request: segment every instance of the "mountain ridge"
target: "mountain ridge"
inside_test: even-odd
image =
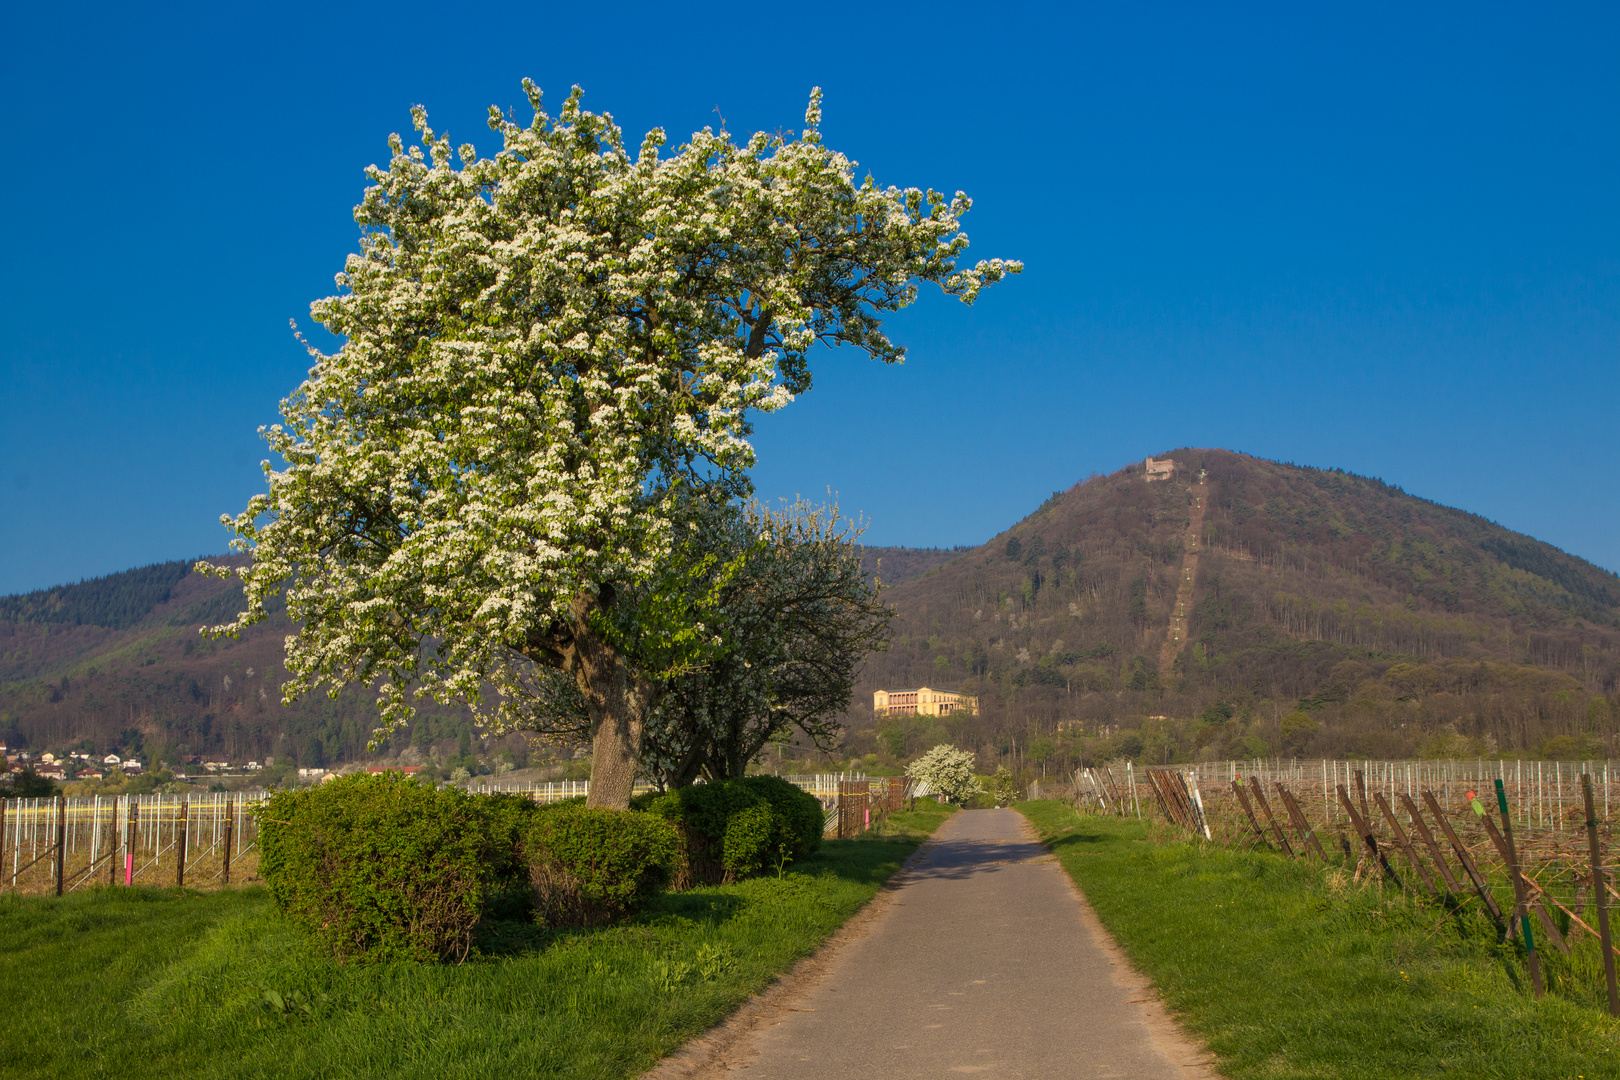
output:
[[[1169,479],[1148,482],[1141,462],[1073,484],[983,545],[950,550],[870,546],[860,556],[899,614],[892,649],[869,656],[846,717],[848,751],[891,763],[942,740],[972,746],[987,768],[1006,758],[1058,768],[1118,754],[1161,761],[1280,753],[1395,756],[1441,752],[1614,752],[1620,685],[1620,577],[1541,541],[1370,477],[1210,449],[1182,448],[1161,456],[1175,463]],[[363,757],[375,719],[369,696],[357,690],[280,705],[282,640],[293,628],[280,610],[233,642],[203,639],[196,627],[226,621],[241,605],[237,585],[192,573],[190,561],[164,563],[0,599],[0,740],[45,749],[88,743],[93,749],[260,758],[285,754],[306,765]],[[918,685],[946,686],[981,696],[982,713],[941,722],[873,716],[871,691]],[[463,746],[476,735],[465,710],[427,705],[418,723],[389,746]]]
[[[965,740],[993,759],[1038,742],[1065,764],[1118,752],[1185,760],[1217,754],[1245,757],[1281,753],[1400,756],[1442,750],[1539,752],[1613,749],[1616,689],[1620,689],[1620,578],[1611,572],[1477,515],[1415,496],[1383,481],[1339,470],[1287,465],[1222,450],[1183,447],[1160,456],[1175,463],[1170,479],[1149,481],[1141,461],[1060,492],[992,540],[887,593],[900,616],[892,649],[869,658],[848,717],[856,746],[901,756],[934,739]],[[945,724],[874,717],[867,703],[873,690],[924,684],[978,692],[984,703],[979,720]],[[1435,686],[1411,692],[1403,666],[1422,668]],[[1454,669],[1469,663],[1486,666],[1465,681]],[[1137,733],[1120,744],[1107,739],[1123,730]]]

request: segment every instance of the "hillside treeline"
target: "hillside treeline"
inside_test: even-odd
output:
[[[1620,578],[1481,518],[1410,496],[1377,480],[1208,450],[1181,450],[1172,481],[1146,483],[1139,464],[1060,493],[992,542],[967,551],[866,548],[867,568],[898,584],[885,595],[899,613],[892,648],[869,657],[846,719],[848,751],[898,761],[945,740],[972,747],[987,769],[1004,760],[1049,771],[1122,754],[1152,762],[1283,754],[1342,756],[1473,755],[1620,756]],[[196,628],[226,621],[241,607],[239,588],[169,563],[0,600],[0,741],[21,745],[244,760],[287,756],[309,766],[363,758],[376,720],[371,696],[359,690],[279,704],[286,617],[279,612],[235,641],[202,639]],[[981,697],[979,717],[877,718],[870,709],[872,690],[924,686],[963,690]],[[476,735],[466,711],[424,703],[420,719],[385,748],[463,752]],[[1188,531],[1200,498],[1203,512],[1195,546]],[[1166,642],[1177,616],[1182,636]]]
[[[1607,571],[1492,523],[1348,473],[1280,465],[1222,451],[1174,451],[1174,479],[1146,484],[1141,465],[1091,480],[1053,498],[1006,534],[887,594],[902,616],[893,648],[870,658],[849,717],[852,751],[899,757],[946,739],[977,748],[987,768],[1003,757],[1060,768],[1122,754],[1157,762],[1284,754],[1312,756],[1512,755],[1574,757],[1614,754],[1620,668],[1620,580]],[[924,685],[980,695],[980,717],[879,719],[870,712],[870,691]],[[1167,643],[1183,575],[1190,573],[1180,640]],[[1197,497],[1206,500],[1195,551],[1189,533]]]
[[[0,600],[0,742],[39,750],[72,748],[176,762],[190,756],[237,761],[289,758],[304,766],[320,766],[365,758],[377,715],[370,694],[349,689],[333,699],[317,693],[287,707],[280,703],[283,640],[293,627],[280,612],[235,640],[202,638],[197,628],[227,621],[242,607],[239,585],[191,573],[187,563],[168,563]],[[409,731],[401,733],[378,753],[398,753],[408,745],[442,754],[465,753],[476,734],[465,710],[426,703]],[[508,740],[520,765],[527,752],[523,740]]]

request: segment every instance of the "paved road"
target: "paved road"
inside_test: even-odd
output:
[[[704,1075],[745,1073],[753,1080],[809,1080],[865,1076],[891,1079],[953,1075],[1040,1080],[1074,1077],[1184,1080],[1215,1075],[1201,1064],[1208,1056],[1182,1037],[1148,996],[1022,816],[1011,810],[963,811],[947,821],[865,933],[835,948],[819,978],[775,1007],[774,1017],[741,1037]]]

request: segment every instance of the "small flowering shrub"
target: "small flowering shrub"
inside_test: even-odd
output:
[[[396,774],[353,775],[308,790],[277,793],[260,809],[261,870],[273,899],[288,916],[311,931],[339,958],[365,961],[463,959],[470,948],[473,929],[488,910],[509,910],[523,902],[523,872],[518,843],[535,808],[525,800],[507,797],[474,797],[453,789],[439,790]]]

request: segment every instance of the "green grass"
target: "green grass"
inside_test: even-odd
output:
[[[932,833],[947,817],[956,812],[956,808],[927,797],[911,801],[913,809],[889,813],[887,821],[870,834],[875,838],[886,838],[892,836],[924,837]]]
[[[1244,853],[1203,843],[1152,837],[1143,822],[1079,814],[1059,802],[1019,804],[1136,966],[1151,978],[1168,1007],[1215,1052],[1224,1075],[1237,1079],[1325,1077],[1598,1078],[1620,1077],[1620,1022],[1607,1017],[1600,954],[1590,938],[1576,947],[1573,957],[1543,956],[1550,992],[1536,1002],[1516,946],[1499,946],[1489,921],[1466,910],[1462,918],[1375,884],[1356,884],[1347,869],[1293,861],[1267,851]]]
[[[920,805],[916,812],[891,816],[887,835],[826,842],[819,853],[783,874],[664,896],[653,909],[626,925],[589,932],[551,932],[525,924],[499,924],[481,937],[479,954],[461,966],[425,964],[340,965],[318,952],[301,932],[280,917],[263,889],[203,893],[157,889],[100,889],[63,898],[0,896],[0,982],[6,1007],[0,1030],[0,1075],[10,1077],[276,1077],[632,1077],[726,1015],[817,945],[868,901],[947,812]]]

